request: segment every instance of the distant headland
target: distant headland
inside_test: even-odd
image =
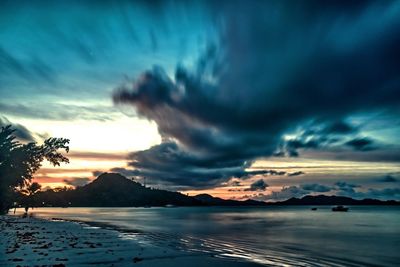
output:
[[[38,207],[44,206],[59,207],[144,207],[155,206],[153,207],[172,206],[267,206],[314,205],[400,205],[400,201],[391,200],[385,201],[374,199],[367,199],[359,200],[343,196],[309,195],[299,198],[291,198],[287,200],[278,202],[267,202],[252,200],[239,201],[237,200],[227,200],[206,194],[191,196],[176,192],[151,188],[131,180],[120,174],[116,173],[103,173],[90,183],[84,186],[68,190],[49,190],[38,193],[33,201],[33,206]]]

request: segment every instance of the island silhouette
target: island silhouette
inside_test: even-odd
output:
[[[301,198],[291,198],[285,201],[273,202],[267,202],[252,200],[251,199],[242,201],[234,200],[228,200],[212,196],[208,194],[201,194],[193,196],[189,196],[181,193],[147,187],[137,182],[133,181],[118,173],[103,173],[90,183],[86,185],[72,189],[55,190],[51,189],[39,192],[30,201],[33,207],[41,207],[45,206],[58,207],[144,207],[201,206],[263,206],[286,205],[388,205],[400,205],[400,201],[391,200],[385,201],[374,199],[367,199],[359,200],[342,196],[312,195],[308,195]],[[16,198],[18,203],[24,203],[25,195],[20,195]]]

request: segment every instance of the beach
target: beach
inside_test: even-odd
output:
[[[259,266],[259,264],[225,258],[219,258],[209,253],[199,253],[180,251],[174,248],[154,245],[147,243],[141,243],[134,239],[135,233],[121,235],[120,231],[90,226],[84,223],[59,220],[53,220],[31,217],[23,218],[19,216],[0,216],[0,266],[129,266],[235,266],[239,267],[246,266]]]
[[[35,208],[29,212],[34,217],[22,218],[23,210],[17,208],[16,215],[0,216],[0,266],[171,266],[302,266],[334,266],[338,267],[385,266],[399,266],[400,258],[398,254],[400,242],[400,207],[356,206],[349,206],[349,211],[344,213],[332,212],[329,206],[321,206],[314,212],[308,206],[284,207],[221,207],[137,208]]]

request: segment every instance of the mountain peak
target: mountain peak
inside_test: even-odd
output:
[[[101,174],[96,178],[101,180],[106,179],[127,179],[127,178],[118,173],[111,173],[105,172]]]
[[[198,199],[213,199],[216,198],[212,196],[212,195],[204,193],[200,194],[193,196]]]
[[[111,173],[105,172],[98,176],[93,182],[86,185],[85,187],[104,187],[110,190],[124,190],[128,188],[135,187],[142,187],[142,185],[136,182],[132,181],[124,176],[118,173]]]
[[[133,181],[118,173],[103,173],[90,183],[69,193],[69,197],[68,201],[77,206],[84,206],[91,207],[95,206],[102,207],[144,206],[164,206],[170,204],[178,206],[192,206],[201,205],[201,203],[195,199],[179,193],[145,187],[140,184],[140,183]]]

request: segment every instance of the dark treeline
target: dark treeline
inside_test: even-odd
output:
[[[244,206],[265,205],[266,203],[252,200],[246,201],[225,200],[210,196],[206,198],[202,195],[192,197],[178,192],[174,192],[146,187],[139,183],[132,181],[117,173],[104,173],[92,182],[84,186],[73,189],[67,187],[55,189],[50,189],[36,193],[28,202],[27,196],[22,194],[17,194],[15,201],[23,206],[27,202],[32,203],[32,206],[37,207],[45,206],[62,207],[133,207],[156,206],[165,206],[169,205],[178,206],[203,206],[207,205],[220,206]]]
[[[32,203],[32,206],[39,207],[43,206],[62,207],[131,207],[164,206],[170,205],[179,206],[271,206],[280,205],[284,206],[295,205],[399,205],[400,202],[394,201],[384,201],[373,199],[356,200],[348,197],[319,195],[317,196],[306,196],[302,198],[293,198],[283,201],[274,203],[251,200],[242,201],[221,199],[207,194],[202,194],[191,197],[180,193],[146,187],[136,182],[132,181],[117,173],[104,173],[92,182],[82,187],[78,187],[74,189],[67,188],[51,189],[37,193],[27,202],[27,194],[20,194],[16,196],[16,201],[24,206],[26,202]]]
[[[73,189],[66,188],[56,189],[50,189],[36,194],[33,203],[35,207],[46,206],[65,207],[69,206],[80,207],[124,207],[147,206],[164,206],[169,204],[179,206],[194,206],[203,205],[200,201],[180,193],[149,188],[132,181],[117,173],[104,173],[92,182],[84,186]],[[23,203],[25,196],[19,195],[19,201]]]

